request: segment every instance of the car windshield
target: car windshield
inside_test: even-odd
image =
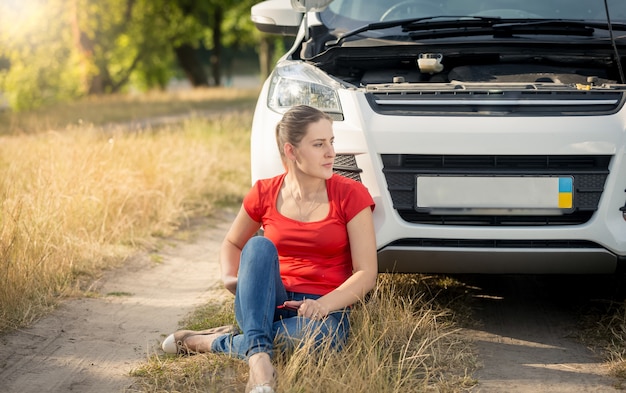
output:
[[[387,22],[413,18],[452,17],[456,18],[465,16],[480,17],[499,17],[507,19],[556,19],[581,20],[607,23],[607,14],[604,0],[473,0],[339,0],[334,0],[321,15],[322,22],[332,30],[339,31],[349,31],[374,22]],[[611,22],[626,23],[626,0],[606,0]]]

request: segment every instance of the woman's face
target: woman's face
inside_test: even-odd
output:
[[[311,176],[327,179],[331,177],[333,173],[333,165],[335,156],[334,145],[334,138],[332,124],[328,119],[322,119],[309,125],[306,133],[299,146],[294,149],[294,153],[296,156],[296,168],[305,173]]]

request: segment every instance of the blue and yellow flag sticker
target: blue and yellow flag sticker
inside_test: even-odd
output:
[[[573,179],[570,177],[559,178],[559,183],[558,206],[559,208],[568,209],[573,207]]]

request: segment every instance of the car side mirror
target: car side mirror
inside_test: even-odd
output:
[[[296,36],[303,18],[303,13],[294,10],[289,0],[268,0],[257,4],[251,7],[251,19],[258,30],[265,33],[282,35],[287,36]]]

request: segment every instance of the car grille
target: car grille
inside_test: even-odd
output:
[[[488,226],[511,225],[522,226],[545,225],[575,225],[587,222],[596,210],[609,172],[610,156],[552,156],[548,155],[536,156],[514,156],[492,155],[469,156],[463,155],[418,155],[382,154],[383,170],[394,207],[402,219],[411,223],[439,225],[478,225]],[[418,212],[415,208],[416,188],[416,179],[417,175],[449,175],[512,176],[521,175],[544,176],[573,176],[575,190],[572,210],[562,215],[487,215],[465,214],[431,214],[427,212]]]
[[[521,116],[564,115],[587,115],[610,114],[616,113],[624,103],[624,96],[622,92],[616,91],[569,91],[539,90],[532,85],[526,90],[512,90],[492,91],[497,88],[470,90],[466,88],[453,89],[448,91],[420,89],[412,92],[403,86],[395,88],[386,86],[368,86],[368,93],[366,97],[373,111],[380,114],[389,116],[396,115],[404,116],[409,115],[418,115],[439,116],[444,113],[448,115],[504,116],[509,115]]]
[[[333,171],[338,174],[345,177],[361,182],[360,174],[362,171],[362,169],[358,168],[355,157],[354,155],[337,154],[339,155],[336,155],[333,167]]]

